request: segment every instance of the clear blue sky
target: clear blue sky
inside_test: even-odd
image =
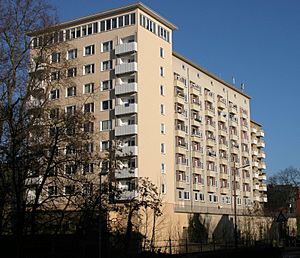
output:
[[[252,97],[251,106],[251,115],[253,119],[263,124],[265,132],[267,172],[270,175],[290,165],[300,168],[300,82],[300,0],[294,0],[157,0],[143,0],[145,4],[178,26],[179,30],[173,34],[174,49],[188,58],[229,82],[235,77],[237,86],[244,82],[246,91]],[[75,0],[69,1],[49,0],[57,8],[59,20],[63,21],[91,14],[132,3],[137,1],[119,0]]]

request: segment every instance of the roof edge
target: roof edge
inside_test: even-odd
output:
[[[178,30],[177,26],[170,22],[159,14],[141,2],[137,2],[131,4],[98,12],[93,14],[67,21],[45,28],[40,29],[33,31],[27,33],[28,36],[34,36],[45,32],[46,31],[52,31],[64,28],[66,27],[77,26],[78,24],[85,23],[101,18],[103,18],[118,14],[123,12],[130,11],[137,9],[140,9],[147,13],[155,18],[170,29],[173,30]]]
[[[251,97],[249,95],[235,87],[229,83],[225,81],[217,76],[213,74],[204,68],[197,64],[196,64],[182,55],[174,51],[172,52],[173,56],[174,56],[178,58],[192,66],[209,76],[218,81],[221,83],[225,84],[228,87],[237,92],[241,94],[249,99],[251,99]]]

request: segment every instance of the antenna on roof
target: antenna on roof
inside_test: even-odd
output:
[[[243,83],[241,83],[241,91],[244,92],[245,88],[245,84]]]
[[[235,79],[235,78],[236,77],[232,76],[232,82],[234,86],[236,82]]]

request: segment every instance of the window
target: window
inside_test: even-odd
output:
[[[84,113],[93,112],[94,112],[94,103],[88,103],[84,104]]]
[[[163,67],[160,67],[160,76],[164,77],[165,76],[165,72]]]
[[[66,113],[68,114],[66,115],[74,115],[76,110],[76,106],[74,105],[72,106],[67,106],[65,109]]]
[[[161,185],[161,192],[162,194],[166,194],[166,186],[163,182]]]
[[[160,95],[163,96],[165,95],[164,86],[162,85],[160,85]]]
[[[67,97],[76,96],[76,87],[74,86],[70,87],[69,86],[66,90],[66,95]]]
[[[52,119],[58,119],[59,117],[59,108],[53,108],[55,109],[51,109],[49,114],[49,118]]]
[[[160,57],[163,58],[165,57],[164,49],[161,47],[160,48]]]
[[[58,99],[59,97],[59,89],[53,89],[55,90],[51,90],[50,93],[50,99],[55,100],[53,99]]]
[[[72,50],[68,50],[67,55],[67,59],[70,60],[77,58],[77,49],[70,49]]]
[[[66,195],[73,195],[75,192],[75,185],[66,185],[64,189],[65,196]]]
[[[49,198],[50,196],[54,196],[57,195],[57,186],[48,186],[48,194]]]
[[[113,41],[106,41],[108,42],[104,42],[103,41],[102,46],[101,50],[102,48],[102,52],[107,52],[112,50],[113,48]]]
[[[91,194],[93,189],[93,185],[90,183],[85,183],[87,184],[83,184],[82,187],[82,194],[85,195],[89,195]]]
[[[83,164],[83,174],[88,174],[93,173],[93,163],[87,163]]]
[[[161,123],[160,129],[161,127],[160,131],[161,129],[161,134],[165,134],[165,124],[163,123]]]
[[[87,153],[93,153],[94,148],[92,147],[94,146],[93,143],[87,143],[87,145],[86,143],[84,147],[86,148],[84,148]]]
[[[110,130],[112,129],[112,124],[111,120],[104,120],[106,121],[101,121],[100,128],[101,131]]]
[[[190,193],[185,191],[184,194],[184,198],[185,200],[189,200],[190,198]]]
[[[165,154],[165,144],[163,143],[161,143],[161,153],[164,154]]]
[[[164,104],[161,104],[160,107],[160,112],[161,114],[165,114],[165,108]]]
[[[104,110],[108,110],[112,109],[112,100],[105,100],[107,101],[102,101],[101,106],[101,110],[103,111]]]
[[[166,172],[166,168],[165,163],[161,163],[161,173],[165,173]]]
[[[106,60],[108,61],[103,61],[101,64],[101,71],[105,71],[113,69],[112,68],[112,60]]]
[[[51,63],[59,63],[60,61],[60,53],[52,53],[51,56]]]
[[[76,77],[77,75],[77,68],[69,68],[67,71],[67,77]]]
[[[107,81],[102,81],[101,85],[101,89],[104,91],[105,90],[110,90],[112,87],[112,80],[105,80]]]
[[[84,94],[89,94],[94,92],[94,83],[87,83],[89,84],[85,84],[84,87]]]
[[[52,81],[59,80],[60,79],[60,75],[59,71],[54,71],[56,72],[51,72],[50,76],[50,80]]]
[[[83,75],[92,74],[94,73],[94,64],[87,64],[89,65],[84,65],[83,70]]]
[[[110,142],[108,141],[102,141],[100,147],[102,151],[108,150],[110,147]]]
[[[84,56],[86,56],[93,55],[95,52],[95,45],[90,45],[85,47],[84,48]]]
[[[182,199],[182,191],[180,189],[178,192],[178,199]]]
[[[84,132],[88,133],[92,133],[94,130],[94,123],[92,122],[86,122],[85,124],[84,122],[83,128]]]
[[[75,174],[76,170],[76,166],[73,164],[67,164],[65,167],[65,174],[67,175],[71,175]]]

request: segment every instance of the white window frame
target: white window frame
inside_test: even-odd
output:
[[[90,56],[95,54],[95,45],[93,44],[91,45],[84,46],[83,51],[83,56]],[[91,52],[89,53],[87,53],[87,49],[90,49],[89,51]]]
[[[94,83],[86,83],[88,84],[84,84],[83,87],[83,94],[89,94],[94,93]],[[86,87],[87,85],[91,85],[89,87],[91,90],[88,92],[86,92]]]
[[[113,84],[112,80],[103,80],[105,81],[101,81],[101,91],[111,90],[112,88],[112,84]],[[109,87],[107,89],[103,89],[103,87],[104,83],[108,83]]]
[[[164,85],[160,85],[160,96],[165,96],[165,89]]]
[[[101,111],[106,111],[111,110],[113,105],[112,104],[112,100],[104,100],[105,101],[101,101]],[[105,102],[108,101],[110,104],[108,109],[103,109],[103,103]]]
[[[102,54],[104,52],[110,52],[113,48],[113,41],[111,40],[103,42],[101,44],[101,50]],[[108,42],[109,48],[108,50],[104,50],[104,44],[107,44]]]
[[[161,123],[160,126],[160,130],[161,134],[165,134],[166,132],[165,128],[165,124],[163,123]]]
[[[83,68],[83,75],[85,75],[94,74],[95,72],[95,64],[86,64],[88,65],[84,65]],[[89,72],[87,72],[87,70],[88,68]]]
[[[101,63],[101,71],[109,71],[113,69],[113,65],[112,60],[107,60],[103,61]],[[104,68],[104,63],[106,63],[107,62],[109,65],[110,63],[109,68],[105,69]]]
[[[165,52],[163,47],[160,47],[160,56],[161,58],[165,58]]]
[[[112,129],[112,120],[102,120],[104,121],[100,121],[100,131],[108,131]],[[103,123],[106,122],[108,123],[108,127],[105,129],[103,129]]]

